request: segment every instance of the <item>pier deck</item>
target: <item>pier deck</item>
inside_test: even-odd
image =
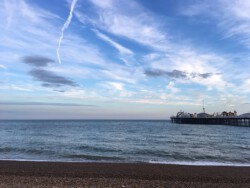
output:
[[[223,125],[241,126],[246,126],[250,127],[250,118],[238,117],[216,117],[200,118],[176,117],[171,117],[171,121],[172,123],[183,124],[207,124],[216,125],[214,124]]]

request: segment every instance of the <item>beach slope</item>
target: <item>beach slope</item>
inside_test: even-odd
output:
[[[31,162],[9,161],[0,161],[0,187],[124,187],[201,187],[250,187],[250,167],[208,166],[196,166],[174,165],[153,164],[139,163],[74,163],[52,162]]]

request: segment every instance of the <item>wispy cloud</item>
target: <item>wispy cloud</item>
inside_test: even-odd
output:
[[[108,82],[106,83],[108,86],[108,88],[111,88],[109,87],[110,85],[112,89],[119,90],[120,91],[124,90],[124,87],[122,83],[114,82]]]
[[[115,99],[122,97],[130,97],[135,94],[135,92],[130,90],[129,89],[125,87],[124,83],[118,82],[109,82],[107,81],[100,84],[105,90],[107,94],[108,93],[109,96],[113,96],[113,98],[117,98]]]
[[[180,89],[176,87],[174,82],[172,81],[170,81],[166,87],[166,89],[171,91],[172,93],[176,93],[180,91]]]
[[[8,86],[9,89],[19,91],[28,91],[29,92],[33,90],[33,88],[29,87],[21,86],[14,84],[12,84]]]
[[[105,41],[118,50],[119,54],[118,55],[119,59],[127,66],[135,66],[139,65],[138,61],[135,60],[134,55],[135,55],[133,51],[128,48],[125,47],[112,39],[108,36],[95,29],[93,29],[93,30],[99,38]]]
[[[180,14],[185,16],[189,16],[192,17],[200,15],[206,12],[212,8],[213,8],[213,7],[215,3],[209,2],[198,2],[200,3],[195,4],[197,3],[192,4],[192,3],[188,5],[184,3],[182,5],[184,6],[181,6],[180,10]]]
[[[16,91],[20,91],[29,92],[33,91],[34,88],[30,86],[24,85],[10,84],[1,82],[1,85],[0,90],[4,90],[13,91],[11,90]]]
[[[122,37],[126,37],[126,38],[152,48],[157,48],[158,50],[162,50],[166,48],[167,38],[164,32],[161,32],[158,28],[161,24],[153,18],[155,17],[149,14],[151,13],[147,11],[144,8],[134,1],[130,1],[129,5],[126,1],[119,1],[110,0],[105,2],[101,1],[92,0],[91,2],[95,7],[97,11],[99,18],[98,20],[96,19],[89,18],[89,22],[93,24],[93,26],[104,30],[109,33]],[[77,12],[76,16],[81,22],[83,17],[86,18],[83,13]],[[85,23],[85,19],[83,22]]]
[[[4,65],[0,64],[0,68],[5,69],[6,69],[8,68]]]
[[[114,66],[103,70],[101,70],[101,74],[107,79],[111,79],[115,81],[122,81],[126,83],[133,84],[137,83],[142,76],[142,74],[141,72],[136,70],[132,70],[120,67],[121,66]]]
[[[59,18],[59,16],[57,15],[40,8],[36,6],[32,6],[32,8],[26,1],[22,0],[5,0],[1,1],[2,8],[3,6],[2,13],[7,17],[5,24],[6,22],[6,28],[9,29],[17,23],[18,23],[19,19],[22,20],[28,20],[34,24],[35,24],[39,23],[43,25],[45,23],[44,21],[44,17],[45,19],[50,18]]]
[[[224,36],[228,37],[232,37],[237,40],[238,40],[244,45],[250,48],[250,11],[249,13],[250,6],[250,2],[248,1],[241,0],[232,2],[224,1],[225,0],[221,1],[221,7],[218,8],[220,9],[223,14],[222,19],[217,18],[219,25],[223,30],[226,35]]]
[[[244,80],[241,86],[239,86],[238,90],[241,91],[245,92],[246,93],[250,93],[250,79],[245,79],[247,80]]]
[[[191,17],[197,17],[203,16],[210,19],[210,23],[211,21],[215,27],[220,30],[221,35],[225,38],[232,38],[240,42],[247,47],[250,48],[250,31],[249,33],[250,25],[250,12],[249,14],[250,2],[243,0],[234,1],[218,0],[220,1],[199,2],[183,6],[180,12],[180,14]],[[213,9],[215,11],[209,11]]]

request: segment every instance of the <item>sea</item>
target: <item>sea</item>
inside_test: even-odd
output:
[[[167,120],[17,120],[5,120],[0,122],[0,160],[33,161],[72,162],[98,162],[121,163],[157,163],[161,164],[225,166],[250,166],[250,127],[243,127],[219,125],[202,125],[174,124]]]

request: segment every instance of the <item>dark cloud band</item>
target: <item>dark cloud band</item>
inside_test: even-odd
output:
[[[177,70],[173,70],[172,72],[169,72],[161,70],[157,70],[153,69],[155,70],[146,70],[145,73],[147,76],[155,77],[166,76],[176,78],[186,78],[187,76],[185,72]]]
[[[52,63],[55,61],[51,59],[46,57],[40,56],[26,56],[22,58],[22,61],[27,64],[31,66],[38,67],[44,67],[48,66],[48,64]]]
[[[171,71],[167,71],[155,69],[151,70],[147,70],[143,73],[146,73],[144,74],[150,77],[159,77],[166,76],[175,79],[189,79],[190,77],[194,78],[199,77],[203,79],[206,79],[214,75],[217,75],[221,73],[218,73],[188,73],[184,71],[176,70]]]
[[[33,67],[28,73],[30,75],[36,80],[42,82],[42,86],[44,87],[59,88],[57,87],[68,86],[72,86],[74,87],[79,86],[78,84],[62,76],[60,76],[56,74],[51,71],[43,69],[46,67],[50,64],[55,62],[51,59],[43,56],[32,55],[30,56],[26,56],[22,57],[22,62]]]
[[[96,105],[88,105],[84,104],[68,103],[56,103],[40,102],[0,102],[0,105],[19,105],[17,106],[21,105],[20,106],[24,105],[27,106],[25,105],[30,106],[77,106],[92,107],[96,107]]]
[[[57,75],[54,73],[53,72],[42,69],[31,69],[33,70],[29,71],[29,74],[37,80],[42,82],[42,86],[47,87],[53,87],[70,86],[79,86],[76,83],[64,77]]]

